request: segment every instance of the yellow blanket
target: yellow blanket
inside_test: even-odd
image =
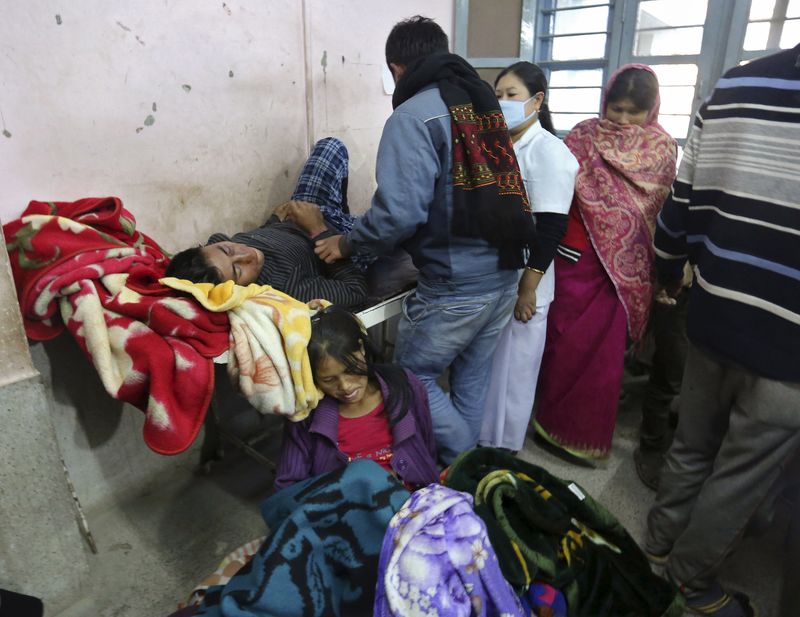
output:
[[[231,346],[228,363],[228,370],[249,402],[262,413],[274,413],[286,416],[293,421],[303,420],[316,407],[322,395],[314,385],[307,348],[311,333],[310,313],[313,302],[328,303],[320,300],[305,304],[269,286],[252,284],[244,287],[229,281],[220,284],[200,283],[170,277],[159,280],[162,284],[191,295],[208,310],[217,312],[228,311],[231,324]]]

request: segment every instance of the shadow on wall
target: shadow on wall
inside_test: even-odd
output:
[[[62,457],[68,469],[79,500],[86,512],[117,502],[127,500],[158,483],[168,474],[183,468],[195,466],[198,460],[198,448],[195,444],[181,454],[174,456],[163,456],[149,449],[143,439],[144,413],[132,406],[114,399],[106,392],[94,368],[69,335],[63,334],[52,341],[32,345],[31,350],[35,365],[41,374],[51,402],[52,420]]]
[[[110,440],[120,427],[124,403],[114,399],[108,394],[94,368],[75,343],[69,336],[63,335],[51,341],[41,343],[49,361],[49,375],[46,376],[45,383],[50,390],[58,413],[64,408],[74,409],[76,421],[72,442],[77,443],[85,442],[89,449],[93,449],[101,446]],[[56,420],[57,425],[62,424]]]

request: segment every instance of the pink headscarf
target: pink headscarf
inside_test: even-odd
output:
[[[626,71],[633,69],[637,69],[647,71],[657,78],[653,69],[648,65],[637,63],[631,63],[619,67],[610,77],[604,89],[601,102],[601,109],[600,118],[606,118],[607,97],[611,88],[619,76]],[[657,123],[660,107],[660,92],[657,91],[653,107],[649,111],[644,124],[645,126]],[[664,129],[658,125],[662,132]]]
[[[606,96],[619,75],[630,69],[641,69],[656,75],[648,65],[629,64],[621,67],[610,77],[603,94],[601,118],[582,121],[566,136],[565,142],[580,164],[572,208],[577,208],[592,244],[613,283],[627,314],[629,334],[634,341],[639,341],[644,335],[653,298],[653,255],[652,242],[656,217],[669,192],[676,173],[677,143],[657,122],[660,100],[658,96],[643,125],[620,125],[606,119]]]

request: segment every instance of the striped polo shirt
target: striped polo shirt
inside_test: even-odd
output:
[[[660,213],[654,240],[657,266],[662,283],[678,281],[687,258],[694,268],[695,280],[690,297],[688,338],[762,376],[783,381],[800,383],[800,45],[794,48],[727,71],[696,117],[671,194]]]
[[[233,241],[258,249],[264,254],[265,261],[256,283],[260,285],[269,285],[303,302],[315,299],[325,299],[336,305],[352,309],[361,306],[367,298],[367,289],[365,277],[350,260],[340,260],[331,265],[325,264],[315,255],[313,242],[304,231],[292,222],[281,222],[274,214],[263,226],[246,232],[240,232],[231,237],[221,233],[213,234],[206,244],[211,244],[223,241]],[[330,230],[318,237],[324,237],[331,234]]]

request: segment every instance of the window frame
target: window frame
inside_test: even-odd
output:
[[[537,0],[521,0],[522,6],[520,33],[519,57],[468,57],[468,43],[467,38],[469,19],[469,6],[470,0],[455,0],[455,27],[453,48],[455,53],[466,59],[474,68],[490,68],[505,67],[522,60],[528,60],[535,56],[533,51],[535,35],[531,26],[534,22],[537,10]]]
[[[790,0],[776,0],[773,10],[773,15],[768,19],[757,19],[749,22],[749,15],[751,2],[747,3],[747,8],[744,18],[744,34],[742,38],[741,53],[737,61],[747,60],[748,61],[767,54],[780,51],[780,41],[784,26],[787,20],[786,15]],[[747,26],[751,23],[770,23],[770,29],[768,37],[767,46],[765,50],[744,50],[744,39],[746,35]],[[787,21],[800,21],[800,17],[794,17]]]
[[[609,13],[607,26],[606,53],[605,58],[557,61],[550,59],[548,46],[553,38],[546,31],[548,24],[546,14],[555,9],[556,0],[522,0],[522,16],[520,28],[520,56],[512,58],[476,58],[466,56],[470,0],[455,0],[455,17],[454,52],[466,58],[477,69],[501,69],[520,60],[532,61],[541,67],[549,77],[552,70],[584,70],[601,68],[603,72],[602,84],[606,83],[611,74],[621,66],[631,62],[647,64],[696,64],[698,68],[691,117],[711,93],[718,80],[726,70],[735,66],[740,62],[780,51],[778,47],[789,0],[776,0],[772,20],[755,20],[772,23],[768,49],[750,52],[743,49],[751,4],[751,0],[709,0],[704,24],[700,52],[696,54],[638,56],[634,55],[637,16],[640,3],[647,0],[598,0],[594,3],[565,10],[573,10],[609,5]],[[685,144],[686,137],[676,139],[680,145]],[[782,15],[779,28],[775,20]],[[563,136],[567,131],[558,131]]]

